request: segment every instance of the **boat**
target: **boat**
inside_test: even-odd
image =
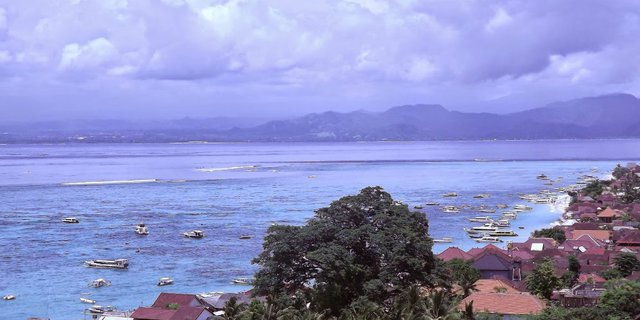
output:
[[[524,229],[524,226],[519,226],[518,229]]]
[[[453,238],[447,237],[442,237],[444,238],[434,239],[433,238],[433,242],[436,243],[451,243],[453,242]]]
[[[92,281],[88,284],[90,287],[97,288],[111,285],[111,282],[105,279],[101,278],[97,279]]]
[[[425,205],[430,206],[437,206],[440,204],[437,202],[426,202]]]
[[[73,217],[68,217],[61,220],[65,223],[79,223],[79,220],[77,218]]]
[[[417,210],[422,209],[423,209],[423,206],[419,205],[415,205],[414,208],[415,209],[419,209]]]
[[[502,240],[497,237],[493,236],[483,236],[482,238],[474,240],[477,242],[482,243],[480,242],[492,243],[496,243],[503,242]]]
[[[482,226],[478,226],[472,227],[472,230],[481,231],[497,231],[498,228],[492,223],[487,223]]]
[[[483,209],[479,209],[478,211],[484,213],[495,213],[496,211],[495,209],[491,209],[481,208]]]
[[[443,212],[448,213],[459,213],[460,211],[461,210],[457,207],[453,206],[444,206],[442,209]]]
[[[508,227],[510,226],[510,222],[509,219],[500,219],[495,222],[495,223],[497,227],[501,228]]]
[[[93,305],[87,309],[88,312],[96,314],[103,314],[101,313],[116,311],[116,308],[112,306],[107,306]]]
[[[462,229],[469,234],[480,234],[484,232],[477,230],[476,230],[465,228]]]
[[[89,267],[98,268],[104,268],[123,269],[127,269],[128,267],[128,261],[129,260],[125,259],[105,260],[99,259],[95,259],[97,260],[89,260],[84,262],[85,266]]]
[[[164,277],[160,278],[157,285],[160,286],[170,285],[174,283],[174,280],[168,277]]]
[[[488,216],[476,216],[478,217],[468,218],[468,221],[473,222],[492,222],[493,220]]]
[[[474,234],[469,234],[469,237],[473,239],[478,239],[483,237],[486,235],[483,233],[478,233]]]
[[[444,194],[443,197],[456,197],[459,195],[455,192],[451,192]]]
[[[495,206],[499,209],[504,209],[508,207],[508,205],[504,204],[498,204]]]
[[[249,278],[236,278],[232,280],[233,285],[234,284],[245,285],[251,285],[253,282],[253,280]]]
[[[514,211],[527,211],[532,210],[532,207],[526,206],[527,205],[518,204],[513,207]]]
[[[240,239],[247,240],[245,239],[250,239],[253,237],[250,235],[242,235],[238,238]]]
[[[89,299],[87,298],[81,297],[80,300],[82,303],[95,304],[96,302],[96,300]]]
[[[204,235],[203,231],[199,230],[195,230],[191,231],[183,233],[184,236],[191,238],[200,239],[204,237]]]
[[[541,174],[536,177],[536,178],[541,180],[545,180],[549,178],[544,174]]]
[[[17,298],[13,295],[6,295],[1,299],[6,300],[14,300]]]
[[[490,195],[488,194],[478,194],[476,195],[475,195],[472,197],[478,199],[489,198]]]
[[[499,230],[497,231],[489,232],[488,235],[493,237],[512,236],[518,236],[516,233],[510,230]]]
[[[148,229],[144,223],[139,223],[135,228],[135,232],[139,235],[148,235],[149,233]]]

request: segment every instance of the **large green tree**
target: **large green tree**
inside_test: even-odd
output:
[[[553,262],[549,260],[545,260],[544,262],[538,264],[531,273],[527,275],[526,280],[527,288],[533,293],[547,299],[551,297],[553,290],[559,286],[560,280],[555,275]]]
[[[475,285],[476,281],[480,279],[481,275],[479,271],[473,267],[471,261],[467,261],[460,259],[453,259],[445,263],[445,267],[448,271],[448,277],[451,281],[459,286],[462,291],[464,297],[468,296],[475,289]]]
[[[432,250],[432,242],[428,234],[428,221],[423,213],[411,212],[406,205],[396,201],[380,187],[366,187],[358,195],[344,197],[315,212],[315,216],[303,226],[287,226],[277,225],[270,227],[264,241],[262,253],[252,261],[261,266],[255,277],[255,289],[258,294],[276,295],[301,291],[307,292],[312,308],[319,311],[328,309],[335,315],[358,299],[365,298],[375,303],[381,304],[392,296],[413,285],[429,286],[433,282],[432,271],[435,262]]]
[[[640,262],[635,254],[623,252],[619,254],[614,258],[615,269],[620,273],[623,278],[629,275],[634,271],[640,270]]]
[[[607,283],[608,288],[602,296],[598,306],[624,313],[632,317],[634,317],[640,313],[640,282],[636,281],[621,280],[617,281],[611,281]]]

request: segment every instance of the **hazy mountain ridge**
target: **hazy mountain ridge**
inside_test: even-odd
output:
[[[149,123],[143,127],[132,123],[102,120],[71,128],[53,125],[32,135],[9,130],[0,136],[0,142],[56,142],[71,141],[100,142],[167,142],[201,140],[212,141],[369,141],[392,140],[448,140],[503,139],[630,138],[640,137],[640,100],[630,94],[614,94],[553,103],[539,108],[503,115],[487,113],[469,113],[449,111],[440,105],[409,105],[393,107],[383,112],[356,111],[347,113],[332,112],[315,113],[288,120],[271,121],[253,126],[250,120],[224,118],[210,119],[182,119],[164,123]]]

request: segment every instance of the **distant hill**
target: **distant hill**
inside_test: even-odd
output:
[[[211,141],[329,141],[438,140],[505,139],[559,139],[574,138],[581,139],[604,138],[640,138],[640,99],[628,94],[612,94],[552,103],[542,107],[520,112],[502,115],[486,113],[469,113],[450,111],[439,105],[409,105],[394,107],[382,112],[357,111],[346,113],[333,112],[315,113],[288,120],[271,121],[260,124],[255,120],[217,118],[207,119],[182,119],[169,122],[140,124],[112,121],[98,121],[82,124],[60,126],[52,123],[41,125],[42,130],[30,133],[14,128],[0,128],[6,133],[0,134],[0,142],[55,142],[72,141],[95,142],[158,142],[204,140]]]

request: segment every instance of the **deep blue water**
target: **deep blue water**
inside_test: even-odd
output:
[[[0,258],[0,295],[11,294],[18,296],[15,301],[0,301],[0,314],[7,319],[23,319],[29,316],[45,316],[54,319],[84,319],[83,311],[88,305],[80,303],[79,297],[88,297],[103,305],[113,305],[125,310],[152,303],[160,291],[182,292],[239,291],[247,288],[229,284],[233,278],[250,276],[256,269],[249,262],[261,249],[262,236],[272,223],[302,224],[319,208],[344,195],[357,193],[361,188],[371,185],[381,185],[396,198],[412,206],[434,200],[444,204],[524,204],[516,195],[547,189],[536,177],[540,172],[552,177],[564,176],[560,186],[575,182],[576,177],[597,168],[597,175],[604,175],[616,164],[640,159],[640,140],[593,140],[589,141],[520,141],[340,143],[256,144],[131,144],[107,145],[0,145]],[[482,214],[470,211],[451,215],[425,205],[432,237],[454,237],[456,245],[467,249],[476,245],[465,236],[461,228],[472,225],[463,218]],[[518,239],[526,238],[531,230],[547,225],[561,215],[549,205],[536,205],[534,211],[520,215],[514,225],[527,227]],[[121,257],[130,259],[130,270],[122,271],[89,269],[82,266],[84,259]],[[135,184],[64,185],[68,183],[157,178],[157,182]],[[180,233],[193,229],[204,229],[206,237],[200,240],[185,239]],[[96,289],[87,287],[87,282],[101,277],[111,280],[113,286]],[[139,221],[149,225],[150,235],[142,238],[132,231]],[[164,275],[175,279],[174,286],[159,288],[154,284]],[[61,223],[61,218],[75,216],[81,223],[73,225]],[[460,197],[443,199],[440,195],[450,191],[457,191]],[[472,199],[478,193],[491,193],[489,199]],[[438,252],[449,245],[437,244],[433,249]],[[253,235],[248,241],[238,239],[243,234]]]

